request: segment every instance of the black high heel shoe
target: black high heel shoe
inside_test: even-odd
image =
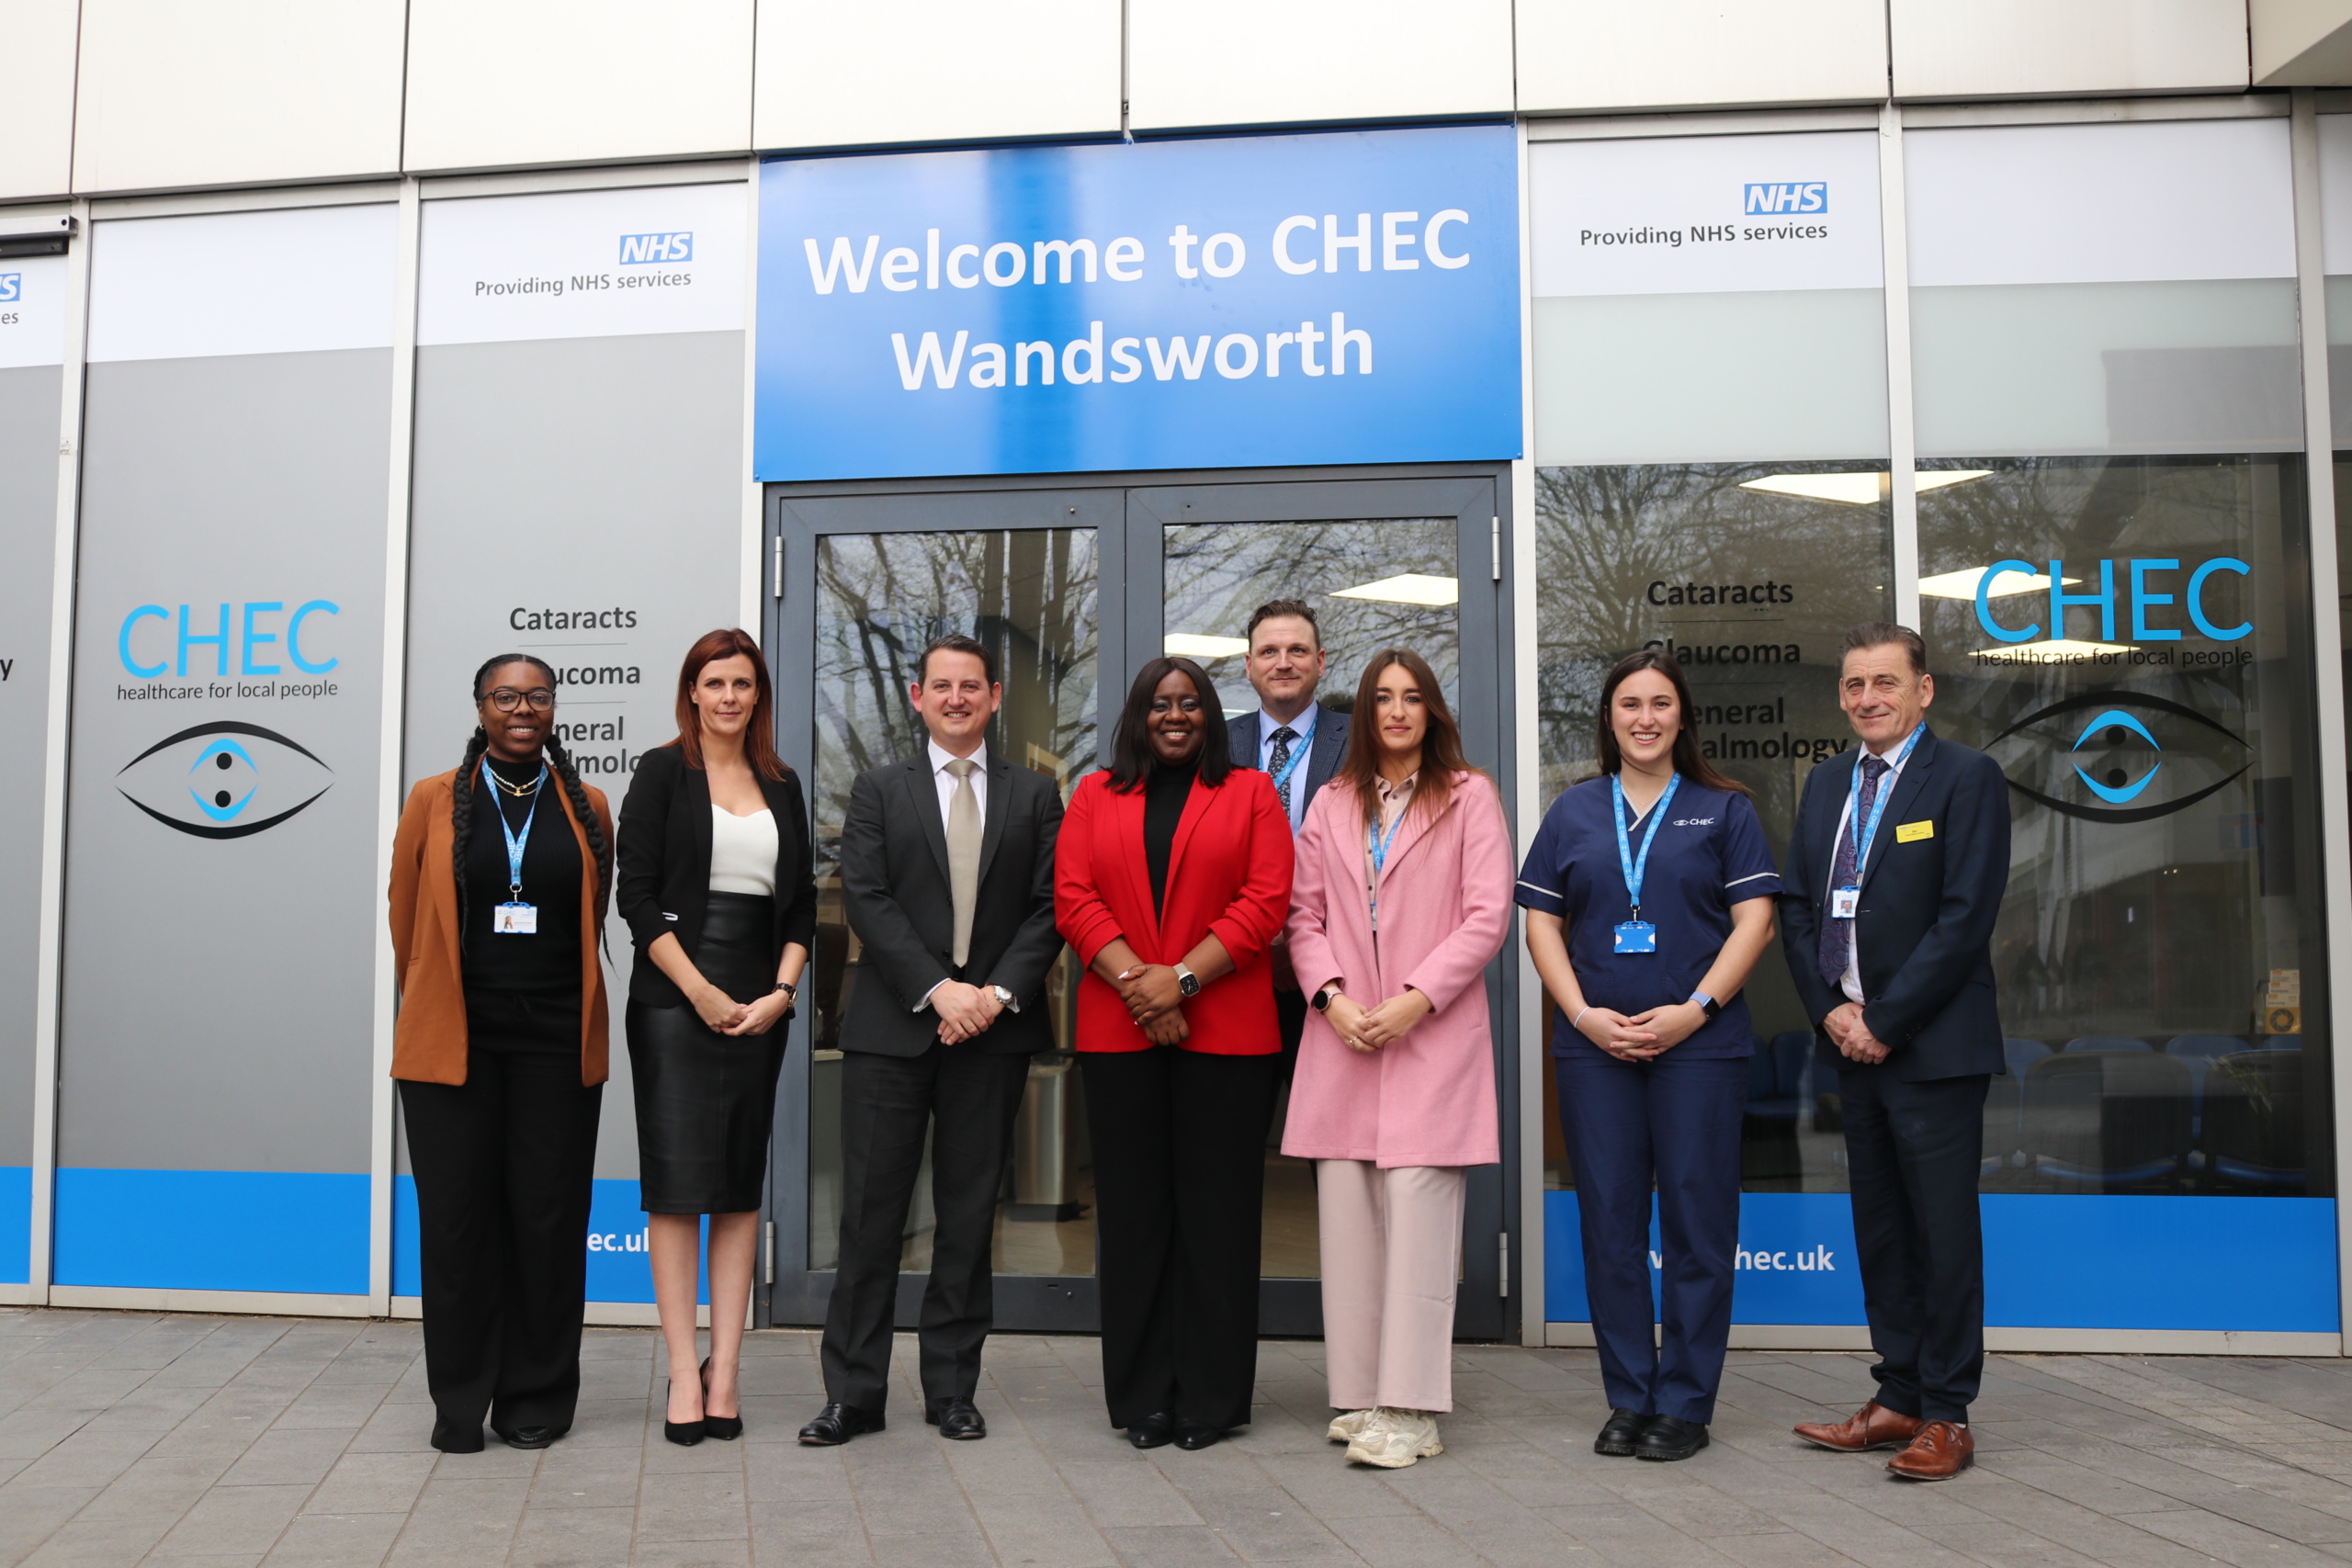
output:
[[[700,1443],[707,1434],[707,1418],[685,1423],[671,1422],[666,1417],[666,1404],[667,1393],[665,1385],[665,1405],[664,1436],[669,1442],[682,1446],[694,1446]]]
[[[741,1437],[744,1427],[739,1412],[738,1416],[723,1417],[710,1415],[707,1410],[709,1358],[706,1357],[698,1371],[698,1378],[703,1387],[706,1414],[702,1425],[708,1437],[723,1440],[733,1440]]]

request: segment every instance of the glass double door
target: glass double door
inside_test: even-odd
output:
[[[842,908],[839,867],[842,817],[858,773],[917,752],[925,738],[907,696],[922,649],[945,632],[974,636],[995,653],[1004,700],[988,738],[995,753],[1052,778],[1066,801],[1082,776],[1107,763],[1112,728],[1134,671],[1162,649],[1198,660],[1215,679],[1229,721],[1253,720],[1258,703],[1243,659],[1251,610],[1271,599],[1300,599],[1315,608],[1330,662],[1320,698],[1345,709],[1367,656],[1383,648],[1411,646],[1430,659],[1454,705],[1474,761],[1499,775],[1500,696],[1494,479],[1469,478],[771,496],[767,641],[778,691],[779,751],[811,784],[820,904],[814,973],[780,1087],[770,1210],[774,1255],[763,1320],[781,1324],[821,1322],[838,1257],[842,1026],[851,996],[870,976]],[[1091,1331],[1097,1325],[1091,1142],[1073,1038],[1079,964],[1066,950],[1046,990],[1057,1047],[1033,1061],[995,1218],[996,1315],[1005,1330]],[[1261,1318],[1268,1334],[1319,1334],[1319,1265],[1313,1168],[1279,1154],[1284,1096],[1268,1140]],[[1506,1166],[1473,1172],[1459,1327],[1469,1337],[1502,1332]],[[933,1235],[927,1166],[904,1227],[899,1321],[913,1324]],[[1504,1040],[1509,965],[1497,964],[1487,986],[1497,1040]],[[1516,1077],[1498,1045],[1508,1134]]]

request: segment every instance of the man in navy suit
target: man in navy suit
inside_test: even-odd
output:
[[[1261,711],[1228,724],[1231,761],[1237,766],[1261,769],[1272,775],[1295,836],[1310,800],[1338,772],[1346,749],[1351,716],[1321,705],[1316,694],[1328,663],[1314,610],[1301,600],[1281,599],[1261,605],[1248,623],[1247,676],[1261,702]],[[1276,1000],[1286,1056],[1295,1058],[1307,1009],[1289,965],[1286,947],[1275,948]]]
[[[1845,1422],[1798,1425],[1799,1437],[1838,1451],[1900,1448],[1888,1470],[1907,1480],[1948,1480],[1973,1459],[1967,1412],[1980,1384],[1984,1354],[1982,1247],[1977,1192],[1983,1112],[1990,1075],[2006,1070],[1989,946],[2009,871],[2010,822],[2006,776],[1985,754],[1933,735],[1924,718],[1935,693],[1919,635],[1905,626],[1875,622],[1851,630],[1843,640],[1838,698],[1862,746],[1811,771],[1802,796],[1780,897],[1784,948],[1798,993],[1820,1033],[1836,1048],[1856,1239],[1879,1386],[1877,1397]]]

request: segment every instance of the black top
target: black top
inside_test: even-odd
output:
[[[462,963],[470,1038],[482,1047],[577,1050],[581,998],[581,890],[583,873],[580,849],[561,798],[562,785],[550,768],[534,794],[519,798],[492,785],[478,770],[474,777],[466,864],[465,940]],[[511,900],[508,855],[499,815],[519,834],[535,801],[538,804],[523,855],[522,901],[537,908],[536,934],[500,934],[494,930],[495,908]],[[485,758],[491,770],[511,784],[526,785],[538,775],[539,763],[514,764]]]
[[[1156,761],[1147,781],[1144,828],[1145,849],[1156,914],[1164,912],[1164,893],[1175,835],[1198,772],[1197,761],[1171,767]]]
[[[632,931],[636,951],[629,992],[631,1006],[680,1007],[686,998],[649,956],[651,946],[662,934],[674,934],[690,960],[698,953],[708,900],[712,844],[711,801],[707,773],[687,766],[681,748],[674,742],[650,750],[639,761],[621,807],[616,855],[616,906]],[[797,943],[815,951],[817,902],[808,812],[797,776],[788,773],[783,780],[758,779],[759,788],[778,829],[778,853],[774,874],[773,951],[765,960],[771,976],[786,944]],[[802,993],[801,1012],[809,1012],[807,992]],[[803,980],[817,978],[813,965]]]

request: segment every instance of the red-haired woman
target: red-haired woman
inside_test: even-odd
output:
[[[683,660],[677,695],[678,739],[643,756],[622,805],[616,901],[637,945],[626,1020],[639,1147],[641,1203],[650,1215],[650,1264],[671,1368],[664,1435],[682,1445],[741,1435],[738,1368],[775,1092],[797,991],[814,935],[816,902],[807,815],[798,781],[774,750],[772,684],[755,641],[741,629],[716,629],[697,640]],[[695,1364],[700,1216],[709,1215],[710,1354],[695,1380],[673,1373]]]

